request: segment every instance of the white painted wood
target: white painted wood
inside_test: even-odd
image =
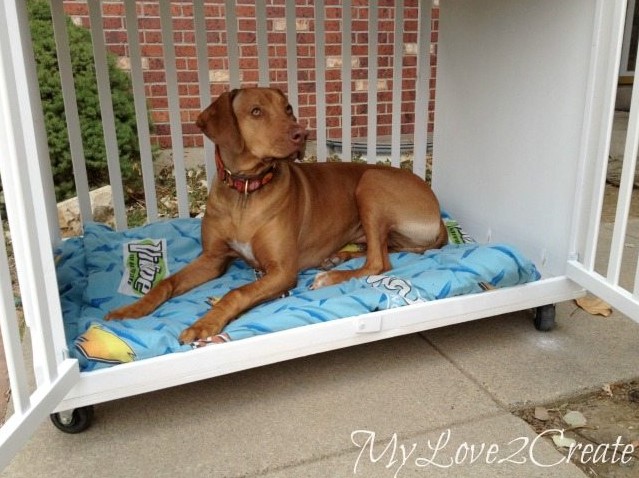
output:
[[[316,90],[316,138],[317,160],[321,162],[325,162],[327,158],[326,131],[326,89],[325,66],[325,24],[324,0],[315,0],[315,68]]]
[[[612,131],[617,85],[618,81],[619,55],[623,39],[623,24],[626,4],[625,0],[614,0],[614,7],[609,6],[612,11],[611,19],[600,27],[609,39],[607,49],[601,50],[601,57],[603,72],[599,78],[601,90],[599,92],[603,97],[602,106],[604,122],[594,133],[597,147],[595,157],[588,158],[595,164],[593,178],[594,189],[591,196],[590,219],[583,257],[586,268],[593,268],[597,251],[601,213],[603,206],[605,183]]]
[[[0,5],[0,143],[4,146],[0,170],[12,238],[13,250],[24,307],[24,312],[33,337],[34,365],[37,383],[36,391],[28,396],[26,371],[20,342],[4,240],[0,241],[0,321],[8,370],[14,395],[14,413],[0,429],[0,469],[6,465],[33,433],[44,418],[79,379],[78,361],[63,359],[61,354],[64,344],[60,306],[51,248],[54,236],[47,212],[51,198],[45,183],[50,180],[51,169],[43,166],[49,162],[44,126],[31,43],[26,6],[24,2],[5,2]],[[46,173],[50,176],[46,179],[42,177]]]
[[[259,74],[258,86],[263,87],[269,86],[269,63],[268,40],[267,20],[266,9],[266,0],[259,0],[255,2],[256,14],[256,40],[258,55],[258,76]]]
[[[55,206],[45,188],[47,155],[42,140],[44,132],[33,71],[24,3],[18,0],[0,2],[0,142],[5,145],[0,163],[26,315],[34,338],[34,357],[39,389],[27,398],[23,365],[14,351],[18,348],[4,250],[0,246],[0,323],[9,345],[10,365],[18,390],[17,412],[0,431],[0,467],[21,446],[38,423],[52,410],[60,411],[124,397],[303,356],[562,301],[583,295],[585,286],[638,320],[637,296],[620,289],[615,282],[593,272],[591,235],[598,230],[606,150],[621,46],[624,0],[453,0],[441,3],[434,185],[442,203],[477,239],[511,243],[535,261],[544,275],[540,281],[515,287],[429,302],[332,321],[79,374],[76,361],[63,358],[66,349],[51,247],[53,238],[49,210]],[[172,132],[181,131],[169,1],[161,0],[161,10]],[[377,67],[377,2],[370,4],[369,91],[369,154],[376,151]],[[430,8],[420,10],[420,64],[417,110],[428,111]],[[289,97],[297,113],[297,79],[295,1],[286,0],[287,52],[289,67]],[[196,27],[202,105],[208,103],[206,24],[198,17]],[[104,56],[104,41],[98,2],[91,2],[95,49]],[[226,0],[230,43],[238,38],[234,3]],[[323,36],[323,3],[317,4],[317,31]],[[240,77],[231,52],[231,84]],[[101,65],[102,96],[106,96],[105,65]],[[324,58],[318,58],[318,81],[323,78]],[[425,157],[426,140],[415,141]],[[427,116],[419,114],[420,128],[425,129]],[[194,12],[203,12],[203,1],[197,0]],[[350,96],[342,103],[350,108]],[[415,168],[423,173],[421,162]]]
[[[0,239],[0,330],[3,342],[4,351],[11,390],[11,397],[15,413],[20,414],[25,413],[29,405],[29,391],[26,378],[27,374],[21,344],[17,317],[12,287],[12,283],[7,256],[4,235]]]
[[[77,361],[68,359],[61,363],[58,369],[54,380],[48,385],[39,387],[31,397],[29,408],[22,413],[15,413],[0,427],[0,470],[7,466],[11,460],[27,442],[40,425],[49,415],[53,409],[68,392],[71,387],[78,382],[80,376]]]
[[[83,223],[92,220],[92,212],[85,158],[81,135],[81,131],[71,59],[66,23],[66,17],[62,8],[62,0],[51,0],[51,11],[57,54],[67,128],[71,158],[73,166],[73,172],[81,219]]]
[[[583,295],[583,288],[564,278],[554,278],[505,289],[429,302],[296,328],[218,345],[214,345],[183,353],[178,353],[81,374],[81,379],[57,409],[62,410],[138,394],[295,358],[454,324],[571,299]],[[382,326],[378,333],[358,333],[361,321],[376,321],[382,318]]]
[[[101,2],[88,2],[94,58],[101,115],[106,153],[112,196],[116,228],[122,230],[127,228],[126,209],[124,199],[124,193],[119,158],[119,150],[115,125],[115,120],[109,76],[107,57],[102,21]]]
[[[139,38],[138,20],[136,9],[136,2],[125,2],[125,18],[128,40],[132,85],[135,110],[138,141],[140,149],[140,155],[147,221],[152,223],[158,219],[157,197],[155,187],[155,176],[153,166],[153,157],[151,145],[149,120],[142,67],[142,59]]]
[[[403,85],[402,86],[403,53],[404,41],[403,43],[404,17],[403,12],[404,8],[404,4],[403,0],[396,0],[395,5],[394,36],[393,49],[393,76],[392,99],[392,113],[391,156],[391,165],[395,167],[400,167],[400,157],[401,135],[402,118],[401,114]]]
[[[566,261],[573,251],[569,249],[579,166],[597,0],[536,1],[518,0],[497,0],[486,2],[457,0],[440,4],[440,28],[439,32],[433,166],[433,187],[443,205],[478,241],[510,242],[534,261],[545,276],[565,275]],[[597,83],[596,94],[609,91]]]
[[[160,17],[164,56],[170,127],[171,131],[172,156],[176,189],[179,218],[189,217],[189,201],[186,174],[182,128],[181,110],[179,102],[179,92],[172,22],[170,0],[160,0]]]
[[[209,75],[208,48],[206,19],[203,0],[194,0],[194,21],[198,70],[198,81],[200,102],[200,106],[202,110],[209,106],[212,100],[211,96]],[[204,139],[204,160],[207,177],[207,184],[210,186],[216,175],[216,169],[214,161],[214,143],[208,139]]]
[[[419,1],[418,51],[415,107],[414,142],[414,155],[413,172],[422,178],[426,178],[426,164],[428,137],[428,114],[430,98],[430,89],[431,69],[430,65],[431,33],[432,0]]]
[[[235,6],[235,0],[225,0],[226,29],[227,47],[229,65],[230,89],[239,88],[241,83],[239,61],[239,49],[237,16]]]

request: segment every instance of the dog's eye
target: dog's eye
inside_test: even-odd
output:
[[[291,104],[287,105],[286,110],[287,115],[292,115],[293,113],[293,109],[291,105],[289,105]]]
[[[254,107],[251,112],[251,113],[254,117],[258,117],[262,115],[262,111],[261,108],[257,107]]]

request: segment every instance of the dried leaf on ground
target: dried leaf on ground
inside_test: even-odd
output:
[[[585,427],[587,423],[585,416],[581,412],[577,411],[570,411],[563,416],[563,421],[573,428],[578,428]]]
[[[593,315],[601,315],[608,318],[612,313],[612,307],[607,303],[601,299],[597,297],[591,296],[586,296],[575,300],[576,304],[581,308],[587,312]]]
[[[559,448],[569,448],[572,446],[576,445],[576,440],[565,436],[562,434],[557,434],[552,436],[552,439],[555,445]]]
[[[547,421],[551,418],[547,409],[543,407],[536,407],[534,411],[534,417],[539,420],[543,421]]]

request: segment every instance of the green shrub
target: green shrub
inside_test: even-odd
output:
[[[29,0],[28,5],[32,37],[51,160],[57,199],[62,200],[75,195],[72,166],[55,43],[49,3],[45,0]],[[75,25],[67,17],[67,25],[83,145],[89,183],[92,188],[109,183],[97,85],[90,32]],[[116,56],[108,54],[109,73],[120,162],[125,190],[139,191],[141,182],[139,163],[139,152],[132,90],[129,75],[116,66]]]

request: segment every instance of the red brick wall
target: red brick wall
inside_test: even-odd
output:
[[[171,143],[164,61],[158,1],[137,1],[137,6],[145,86],[151,117],[155,125],[154,141],[162,148],[171,148]],[[172,1],[174,38],[185,147],[202,146],[202,136],[193,123],[200,110],[192,1]],[[314,8],[314,0],[296,0],[299,119],[307,124],[314,138],[316,123]],[[340,0],[327,0],[325,12],[326,97],[327,138],[340,139],[342,126],[341,31],[342,8]],[[368,108],[367,93],[368,69],[368,1],[353,0],[352,5],[352,137],[366,137]],[[395,7],[393,0],[380,0],[378,10],[378,81],[377,134],[386,136],[391,133],[393,47]],[[229,87],[225,6],[223,0],[206,0],[205,7],[208,40],[211,92],[214,97]],[[404,17],[404,42],[402,92],[402,133],[413,133],[418,15],[418,0],[405,0]],[[287,90],[286,34],[284,28],[285,11],[284,0],[267,0],[267,17],[269,52],[268,64],[271,85]],[[255,1],[237,0],[236,12],[238,21],[238,43],[240,54],[241,86],[252,86],[258,83],[258,59],[256,41]],[[120,57],[120,66],[126,70],[129,64],[123,0],[102,2],[105,37],[109,49]],[[86,0],[64,0],[65,8],[76,24],[89,27]],[[437,40],[438,8],[433,9],[433,42]],[[434,98],[434,60],[432,60],[431,99]],[[431,100],[429,126],[432,131],[432,104]]]

